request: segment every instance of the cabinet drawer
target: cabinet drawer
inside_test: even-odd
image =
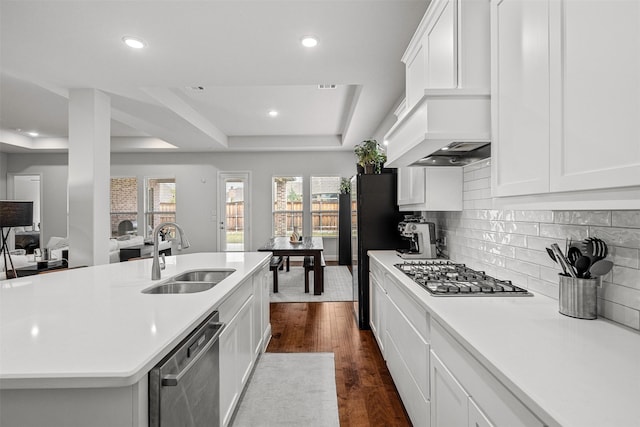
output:
[[[376,261],[374,259],[370,258],[370,273],[377,282],[381,284],[384,283],[384,268]]]
[[[401,309],[391,301],[388,306],[386,325],[388,334],[387,337],[392,340],[397,349],[399,350],[402,358],[413,380],[424,397],[428,400],[430,392],[429,381],[429,359],[430,353],[428,344],[416,329],[411,325],[403,314],[403,309]]]
[[[403,284],[399,283],[390,276],[386,282],[387,293],[390,299],[401,311],[409,322],[416,330],[424,341],[428,343],[430,341],[429,336],[429,324],[430,320],[425,308],[416,301],[408,292]]]
[[[241,283],[227,298],[226,297],[217,309],[219,313],[219,317],[220,321],[228,324],[239,311],[245,302],[250,298],[253,293],[253,286],[250,278]]]
[[[451,373],[481,410],[492,425],[499,427],[541,427],[545,425],[525,406],[499,381],[468,352],[437,322],[432,322],[431,340],[432,350],[446,366]]]
[[[390,333],[387,331],[386,341],[387,343],[386,351],[388,367],[402,401],[411,421],[414,426],[429,426],[430,418],[430,405],[428,399],[423,395],[407,365],[400,354],[406,353],[399,349]]]

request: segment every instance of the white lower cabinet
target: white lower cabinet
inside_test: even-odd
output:
[[[427,309],[406,285],[394,277],[391,271],[394,267],[384,265],[372,257],[370,261],[371,327],[383,354],[396,387],[413,426],[448,427],[543,427],[544,423],[538,418],[504,385],[437,322],[433,320]]]
[[[373,333],[382,352],[406,410],[414,426],[429,426],[429,366],[428,317],[426,311],[392,278],[385,274],[377,262],[372,260],[370,280],[370,322]]]
[[[460,384],[433,351],[431,353],[431,427],[450,427],[455,426],[466,427],[494,427],[494,426]]]
[[[451,427],[458,426],[462,427],[467,425],[469,408],[468,397],[465,391],[436,355],[431,351],[431,427]]]
[[[491,423],[486,416],[478,407],[475,403],[472,398],[469,398],[469,418],[468,427],[494,427],[494,424]]]
[[[383,287],[381,282],[375,274],[370,274],[370,326],[382,355],[386,360],[385,351],[385,339],[386,321],[388,302],[388,298],[386,291]]]
[[[432,408],[432,427],[463,427],[474,426],[519,427],[543,427],[544,423],[539,419],[510,392],[504,385],[483,366],[437,322],[432,322],[431,328],[432,348],[431,360],[432,378],[431,404]]]
[[[268,307],[269,296],[268,287],[268,266],[264,266],[222,302],[218,309],[220,316],[220,321],[225,323],[225,328],[219,338],[220,388],[220,425],[224,426],[228,425],[257,358],[266,345],[265,341],[270,335],[270,327]]]
[[[406,410],[414,426],[429,426],[430,415],[428,366],[429,362],[429,346],[419,335],[402,314],[396,305],[391,302],[388,306],[387,316],[386,345],[385,353],[388,367]]]
[[[233,319],[226,323],[225,330],[221,333],[219,346],[220,352],[220,405],[221,425],[226,426],[228,424],[251,371],[254,362],[252,321],[253,313],[254,296],[250,295]]]

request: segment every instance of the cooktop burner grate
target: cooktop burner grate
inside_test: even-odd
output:
[[[420,261],[410,261],[394,265],[400,270],[433,295],[438,296],[533,296],[530,292],[513,284],[508,280],[500,280],[492,277],[481,271],[474,270],[462,264],[458,264],[448,260],[422,260]]]

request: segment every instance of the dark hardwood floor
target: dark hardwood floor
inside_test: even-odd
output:
[[[362,331],[357,328],[352,311],[352,302],[327,302],[325,303],[272,303],[270,308],[272,329],[272,337],[267,352],[333,352],[336,366],[336,381],[340,423],[341,427],[358,426],[407,426],[411,425],[371,331]]]

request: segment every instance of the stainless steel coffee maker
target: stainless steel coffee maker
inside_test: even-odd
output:
[[[409,240],[409,249],[397,249],[397,252],[400,257],[409,259],[414,258],[422,259],[437,258],[435,224],[430,222],[418,221],[403,221],[398,224],[398,229],[402,237]]]

